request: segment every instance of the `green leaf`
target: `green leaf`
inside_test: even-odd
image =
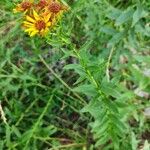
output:
[[[13,124],[12,129],[12,130],[16,135],[17,137],[21,137],[21,134],[17,127],[16,128]]]
[[[122,11],[118,9],[113,7],[110,7],[109,10],[108,14],[107,12],[107,17],[113,20],[116,19],[117,19],[121,12]]]
[[[0,141],[0,150],[3,150],[4,148],[4,143],[1,139]]]
[[[106,133],[102,136],[101,137],[99,140],[98,139],[95,146],[97,147],[107,142],[110,138],[108,134]]]
[[[131,8],[128,9],[122,12],[116,20],[116,25],[119,26],[125,23],[126,23],[131,19],[132,19],[133,14],[134,10]]]
[[[77,64],[69,64],[65,66],[64,65],[64,69],[68,70],[73,69],[73,70],[77,69],[81,69],[81,65]]]
[[[102,109],[102,102],[100,102],[96,97],[95,99],[91,99],[90,103],[87,105],[81,110],[83,113],[88,112],[92,115],[90,116],[93,116],[95,119],[100,118],[102,121],[103,116],[104,118],[106,114],[106,111]]]
[[[7,146],[9,147],[11,144],[11,131],[9,125],[6,125],[6,138]]]
[[[123,31],[124,32],[120,32],[116,34],[109,40],[108,45],[108,46],[112,46],[116,44],[122,39],[125,37],[126,33]]]
[[[101,32],[109,35],[113,35],[117,33],[117,32],[114,28],[107,26],[105,26],[100,29]]]
[[[143,8],[141,5],[138,5],[136,10],[133,15],[132,27],[142,18],[147,16],[148,14]]]
[[[138,144],[138,140],[137,142],[136,136],[134,132],[131,133],[131,138],[132,150],[137,150]]]
[[[85,85],[81,85],[73,89],[73,91],[85,94],[89,96],[95,96],[97,94],[95,89],[93,85],[91,84],[83,84]]]
[[[116,85],[115,85],[110,82],[106,82],[108,81],[103,80],[101,85],[101,89],[102,91],[103,92],[107,95],[109,95],[115,98],[119,98],[121,95],[118,88],[117,89]]]
[[[144,144],[143,150],[150,150],[150,145],[147,140],[146,140]]]
[[[85,76],[85,74],[81,66],[82,65],[76,64],[69,64],[65,66],[64,69],[69,70],[73,70],[81,76]]]

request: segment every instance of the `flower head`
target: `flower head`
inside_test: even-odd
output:
[[[51,15],[50,13],[46,15],[42,14],[39,15],[35,10],[33,10],[33,14],[32,16],[26,15],[26,21],[23,22],[23,26],[25,30],[25,32],[27,32],[31,37],[37,34],[41,35],[42,36],[46,35],[48,33],[49,29],[49,28],[51,25],[50,19]]]
[[[46,0],[40,0],[36,6],[38,10],[39,9],[40,10],[45,8],[48,4],[48,1]]]
[[[55,22],[59,22],[58,21],[61,17],[63,13],[63,12],[67,10],[67,7],[61,3],[57,0],[50,0],[50,1],[46,7],[45,10],[45,14],[51,13],[51,20],[54,20],[52,21],[53,25],[57,23]]]
[[[30,10],[33,5],[33,4],[32,0],[26,0],[22,1],[19,5],[18,3],[15,9],[13,9],[14,13],[21,12],[25,12],[25,13]]]
[[[38,35],[43,36],[47,34],[50,28],[52,28],[58,21],[62,15],[63,13],[67,8],[66,6],[59,2],[59,0],[40,0],[36,1],[32,0],[23,0],[21,3],[20,2],[14,10],[13,8],[14,12],[18,12],[23,13],[23,25],[24,31],[28,33],[31,36]]]
[[[51,1],[48,6],[47,8],[47,12],[48,11],[55,14],[56,14],[64,11],[68,8],[62,4],[57,0],[51,0]]]

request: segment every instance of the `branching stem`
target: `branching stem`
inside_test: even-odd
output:
[[[49,67],[49,66],[40,54],[39,57],[42,62],[46,67],[55,77],[57,79],[70,91],[80,100],[81,104],[83,104],[83,105],[87,103],[83,100],[83,98],[78,95],[78,94],[73,91],[71,87],[60,78],[53,70],[53,69]]]

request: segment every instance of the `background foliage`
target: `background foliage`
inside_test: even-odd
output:
[[[24,33],[20,27],[19,15],[17,16],[11,12],[17,0],[12,1],[6,0],[0,2],[0,76],[0,98],[2,107],[0,113],[4,112],[5,117],[1,115],[2,117],[0,124],[0,149],[22,149],[26,150],[47,149],[55,150],[59,149],[74,150],[96,150],[112,150],[134,150],[141,149],[148,150],[150,137],[149,119],[144,110],[149,107],[150,91],[150,11],[150,5],[149,0],[69,0],[64,1],[70,6],[69,12],[65,14],[54,30],[45,38],[30,38]]]

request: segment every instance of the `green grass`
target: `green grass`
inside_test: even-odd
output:
[[[0,150],[39,150],[43,149],[58,150],[138,150],[142,149],[149,150],[150,135],[149,118],[144,115],[144,109],[150,107],[150,74],[146,73],[150,68],[150,5],[149,0],[125,0],[127,1],[119,0],[80,0],[76,1],[68,0],[64,1],[70,6],[70,9],[63,17],[54,30],[52,30],[46,38],[35,37],[31,38],[23,32],[20,26],[20,15],[13,14],[12,10],[15,6],[16,0],[4,0],[0,2],[0,97],[1,107],[0,112],[1,116],[0,123]]]

